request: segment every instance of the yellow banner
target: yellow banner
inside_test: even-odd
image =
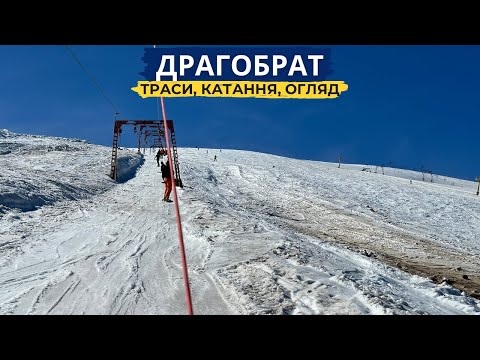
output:
[[[328,99],[337,98],[343,92],[348,91],[348,85],[343,81],[301,82],[263,82],[241,81],[139,81],[136,87],[130,88],[135,92],[139,94],[142,98],[159,97],[191,97],[195,96],[212,97],[258,98],[283,99],[287,98],[294,99]]]

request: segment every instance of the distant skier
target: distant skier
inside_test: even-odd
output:
[[[157,166],[160,166],[159,162],[161,157],[162,157],[161,149],[159,149],[156,155]]]
[[[165,184],[165,188],[163,201],[169,202],[173,201],[169,199],[171,191],[172,191],[172,182],[168,159],[165,165],[162,160],[161,165],[162,178],[163,178]]]
[[[214,156],[214,161],[217,161],[217,155]]]

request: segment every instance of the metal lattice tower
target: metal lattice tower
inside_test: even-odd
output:
[[[152,135],[155,136],[154,143],[160,145],[163,149],[161,138],[165,138],[164,120],[115,120],[114,128],[111,163],[110,177],[116,181],[118,172],[118,141],[119,137],[122,132],[122,125],[130,125],[136,127],[138,126],[140,130],[138,145],[138,152],[141,153],[141,141],[142,133],[145,137],[145,142],[147,141],[148,137]],[[173,166],[175,185],[177,186],[184,187],[180,175],[180,171],[178,159],[178,155],[175,136],[173,122],[172,120],[167,120],[167,124],[170,136],[170,140],[172,145],[173,155],[172,157],[173,161],[172,168]],[[147,131],[149,129],[155,131]]]

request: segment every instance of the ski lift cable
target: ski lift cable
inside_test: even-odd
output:
[[[89,79],[94,85],[97,89],[111,105],[114,109],[116,113],[121,113],[118,109],[108,96],[107,96],[105,92],[99,84],[83,65],[75,54],[68,45],[65,45],[66,49],[69,51],[72,56],[84,71]]]
[[[156,101],[157,112],[157,116],[160,121],[161,118],[160,105],[160,101]]]
[[[174,201],[176,216],[179,241],[182,264],[186,298],[188,314],[193,316],[193,311],[189,281],[188,274],[188,270],[185,251],[183,238],[183,234],[180,214],[175,181],[173,169],[173,164],[170,146],[169,131],[167,123],[167,119],[164,100],[161,96],[158,102],[161,103],[162,112],[164,123],[164,133],[167,148],[167,152],[168,160],[170,171],[170,175],[172,183]],[[156,44],[152,46],[156,49]],[[160,114],[158,111],[159,119],[160,121]]]

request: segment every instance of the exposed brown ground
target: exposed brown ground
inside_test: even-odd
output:
[[[344,210],[331,208],[317,203],[308,209],[298,207],[290,210],[302,213],[306,220],[301,221],[284,218],[285,224],[307,235],[339,244],[360,252],[366,252],[366,256],[371,256],[384,263],[401,269],[406,272],[428,278],[437,283],[445,281],[449,284],[480,300],[480,259],[463,251],[442,245],[423,235],[419,235],[387,223],[374,222],[366,217],[351,214]]]

